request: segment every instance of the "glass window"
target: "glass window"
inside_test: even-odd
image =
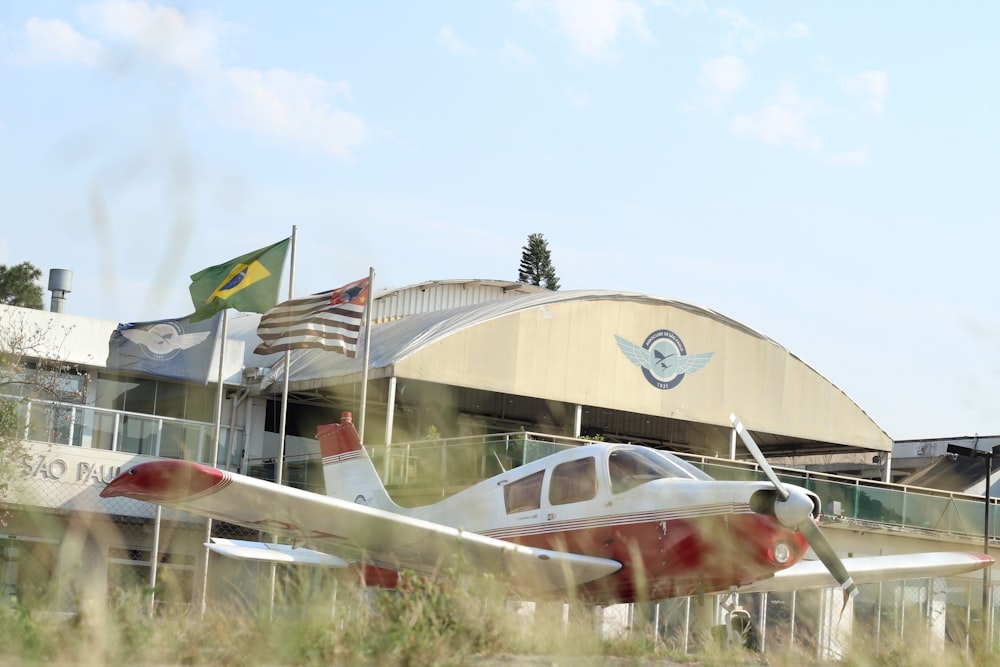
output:
[[[595,498],[597,490],[596,466],[594,457],[585,458],[560,464],[553,469],[549,492],[549,500],[551,504],[556,505],[583,501]]]
[[[152,414],[155,403],[155,396],[156,382],[152,380],[118,378],[102,375],[97,380],[95,400],[96,407],[107,408],[148,414]]]
[[[612,493],[621,493],[649,481],[673,476],[668,473],[662,465],[641,455],[637,451],[618,449],[609,454],[609,471]]]
[[[128,378],[103,374],[97,379],[95,395],[95,406],[144,414],[206,422],[212,422],[214,418],[215,387],[190,386],[175,382],[138,378]]]
[[[186,412],[186,388],[184,385],[171,382],[157,381],[156,399],[152,414],[179,419],[184,419]]]
[[[184,418],[190,420],[206,422],[213,422],[214,418],[216,390],[214,386],[202,386],[186,385],[187,397],[185,407]]]
[[[16,600],[18,604],[34,607],[52,599],[57,590],[58,557],[59,545],[53,542],[31,539],[17,539],[11,536],[0,540],[0,588],[5,603],[9,600]]]
[[[642,447],[615,449],[610,453],[608,462],[612,493],[620,493],[652,480],[668,478],[711,479],[707,475],[672,455]]]
[[[16,369],[7,377],[0,393],[12,396],[20,396],[39,400],[81,404],[85,402],[87,375],[73,372],[40,369],[34,362],[28,362],[25,368]]]
[[[712,476],[690,463],[673,454],[659,450],[642,447],[634,448],[642,455],[648,458],[653,459],[666,467],[672,477],[695,479],[707,481],[715,481]]]
[[[541,490],[544,471],[542,470],[518,480],[505,485],[504,490],[507,514],[538,509],[540,505]]]
[[[107,582],[109,597],[115,598],[148,589],[151,570],[151,552],[143,548],[123,548],[111,547],[108,552]],[[188,604],[193,596],[194,571],[195,557],[170,551],[161,555],[156,584],[156,601],[161,604]]]
[[[198,460],[199,453],[203,453],[205,449],[204,442],[208,429],[200,425],[188,424],[164,421],[162,425],[162,430],[158,457],[191,460]],[[207,435],[207,440],[212,440],[210,431]]]
[[[145,418],[133,415],[123,415],[119,422],[118,451],[150,456],[157,456],[158,420],[151,418]]]

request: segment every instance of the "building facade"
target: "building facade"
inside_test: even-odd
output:
[[[412,442],[440,441],[440,449],[492,435],[531,432],[543,444],[578,438],[637,443],[720,459],[746,458],[729,424],[729,413],[739,413],[767,454],[794,463],[797,458],[849,454],[891,462],[893,441],[858,404],[813,368],[768,337],[711,309],[649,295],[601,291],[552,292],[513,283],[474,280],[433,282],[382,293],[371,303],[372,325],[365,338],[367,353],[354,358],[319,350],[293,350],[287,369],[282,355],[255,355],[257,315],[226,315],[226,338],[204,337],[205,355],[181,364],[196,344],[171,357],[132,340],[133,364],[111,354],[123,336],[119,323],[0,305],[0,343],[12,344],[18,333],[34,332],[40,342],[22,357],[26,369],[45,374],[57,391],[38,392],[26,374],[0,392],[16,398],[27,455],[11,494],[3,529],[5,595],[27,602],[45,602],[70,612],[84,599],[106,599],[154,583],[160,603],[188,604],[238,588],[246,595],[266,577],[246,577],[244,565],[209,555],[203,546],[208,534],[254,538],[261,536],[127,499],[100,499],[99,490],[124,468],[155,457],[184,458],[274,480],[283,453],[282,482],[322,492],[315,437],[317,426],[337,420],[342,410],[354,411],[365,441],[389,488],[413,502],[448,490],[407,484],[416,463],[409,453]],[[517,465],[493,449],[468,456],[448,456],[421,465],[447,461],[455,488],[488,475],[494,456],[501,465]],[[289,391],[286,423],[280,423],[286,374]],[[360,405],[362,376],[368,378],[366,405]]]

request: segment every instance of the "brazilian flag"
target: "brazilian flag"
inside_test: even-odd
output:
[[[276,305],[281,276],[285,258],[290,239],[285,239],[275,244],[212,267],[207,268],[191,276],[190,292],[196,312],[190,317],[190,322],[197,322],[208,318],[223,309],[230,308],[245,312],[263,313]]]

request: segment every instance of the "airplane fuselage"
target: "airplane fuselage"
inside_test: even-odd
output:
[[[672,476],[633,480],[634,486],[615,479],[616,459],[633,456],[632,464],[657,463],[646,447],[594,444],[556,454],[483,481],[433,505],[407,510],[412,516],[528,546],[598,556],[619,561],[624,565],[618,573],[581,586],[574,594],[593,601],[628,601],[674,597],[722,590],[766,578],[798,561],[809,548],[801,534],[780,524],[771,513],[753,510],[756,505],[766,506],[773,489],[767,482],[718,481],[671,455],[658,452],[652,455],[663,459],[662,473]],[[511,488],[530,485],[528,508],[511,506]],[[559,481],[563,468],[568,475]]]
[[[128,467],[100,493],[104,499],[123,497],[156,503],[281,536],[291,544],[208,544],[209,549],[229,557],[355,569],[366,583],[393,586],[403,570],[432,575],[450,567],[463,567],[502,578],[516,594],[531,599],[558,597],[604,603],[639,601],[731,590],[788,590],[794,586],[839,586],[847,599],[857,592],[857,583],[909,577],[949,576],[987,567],[994,559],[979,553],[945,553],[841,559],[817,527],[820,503],[815,493],[781,482],[735,415],[732,421],[769,481],[719,481],[672,454],[639,446],[597,443],[566,450],[499,474],[429,506],[402,509],[388,496],[347,412],[339,423],[321,426],[318,433],[327,493],[322,495],[185,461],[161,459]],[[801,562],[808,548],[819,560]]]

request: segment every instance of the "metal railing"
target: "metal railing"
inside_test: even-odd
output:
[[[823,503],[822,511],[825,517],[846,521],[904,527],[910,530],[967,537],[982,537],[985,520],[985,499],[981,496],[871,480],[850,478],[819,472],[775,467],[776,472],[783,481],[801,486],[817,493]],[[767,479],[756,463],[733,461],[693,455],[680,455],[717,479]],[[1000,533],[1000,514],[997,510],[998,499],[990,497],[990,538],[995,539]]]
[[[452,485],[471,484],[499,473],[525,464],[564,449],[576,447],[589,442],[575,438],[527,432],[517,432],[438,439],[371,447],[371,455],[382,475],[386,486],[409,487],[430,484],[445,484]]]
[[[30,441],[57,444],[157,457],[180,459],[209,463],[212,456],[214,425],[210,423],[51,401],[31,399],[22,401],[17,404],[23,439]],[[219,449],[219,467],[233,468],[239,464],[243,456],[244,438],[243,429],[222,426],[220,430]]]
[[[847,477],[798,469],[775,467],[776,472],[783,481],[801,486],[817,493],[823,503],[822,512],[827,519],[893,526],[931,533],[965,537],[983,537],[985,504],[983,497],[954,492]],[[450,486],[455,490],[563,449],[588,444],[588,440],[526,432],[517,432],[404,443],[369,448],[373,459],[387,486],[398,491],[424,486]],[[676,454],[719,480],[767,480],[756,463],[689,454]],[[1000,515],[996,498],[991,498],[990,539],[1000,536]]]

